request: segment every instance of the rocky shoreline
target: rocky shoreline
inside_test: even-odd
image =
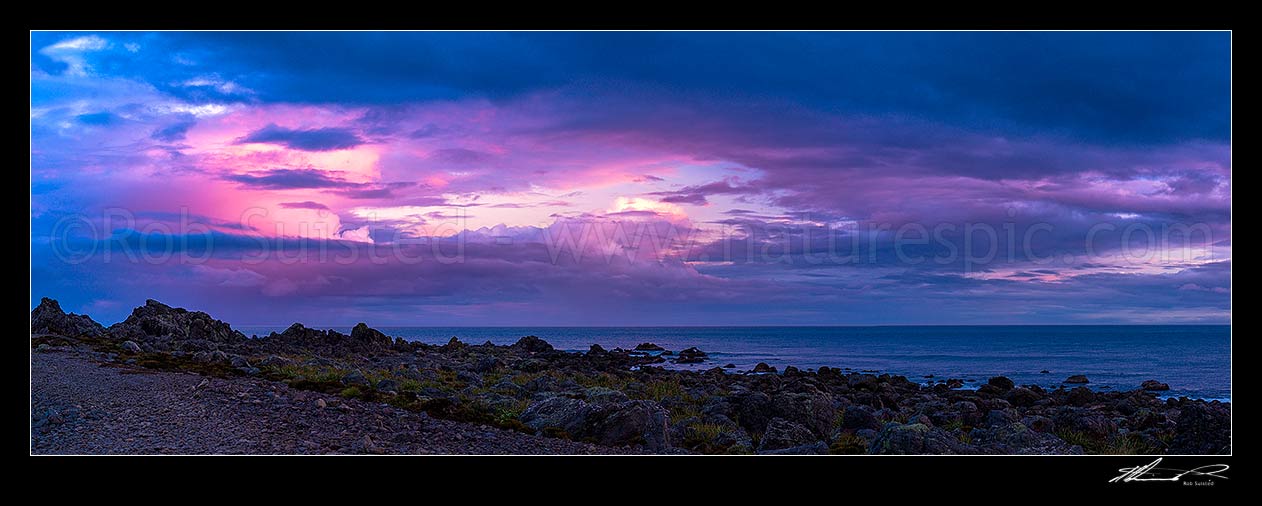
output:
[[[1153,379],[1131,391],[1097,392],[1079,384],[1090,380],[1072,376],[1058,389],[1016,385],[1005,377],[992,378],[974,391],[951,379],[924,386],[900,376],[830,368],[776,370],[763,364],[743,373],[719,366],[703,371],[665,370],[661,362],[705,363],[708,354],[693,347],[675,353],[647,342],[633,350],[607,350],[595,344],[585,353],[561,352],[539,337],[527,336],[508,346],[464,343],[454,338],[446,345],[428,345],[390,337],[361,323],[348,334],[293,325],[284,332],[250,338],[206,314],[148,301],[125,320],[107,328],[82,315],[64,313],[55,300],[44,299],[32,313],[32,448],[35,453],[688,453],[717,454],[1230,454],[1230,403],[1179,398],[1161,400],[1153,393],[1169,387]],[[213,392],[242,392],[254,402],[218,405],[251,426],[250,444],[193,445],[172,432],[164,446],[130,445],[114,432],[94,439],[64,428],[88,416],[68,402],[89,403],[105,395],[77,382],[124,385],[123,376],[164,378],[180,396],[144,398],[144,404],[119,408],[130,414],[207,409],[202,404],[186,402],[188,377],[215,386]],[[116,373],[91,380],[90,362]],[[348,428],[371,423],[373,428],[362,436]],[[163,432],[163,417],[144,427]],[[345,416],[337,424],[324,415],[332,411]],[[470,444],[442,444],[454,435]],[[96,419],[115,419],[107,409]]]

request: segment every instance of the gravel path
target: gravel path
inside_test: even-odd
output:
[[[32,352],[31,391],[32,424],[30,449],[33,454],[547,454],[587,454],[636,453],[636,449],[604,447],[444,420],[382,404],[340,399],[323,394],[290,389],[284,384],[255,379],[219,379],[192,374],[162,372],[98,362],[89,354],[62,351]]]

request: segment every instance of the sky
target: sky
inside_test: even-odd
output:
[[[528,32],[32,32],[30,73],[31,307],[47,296],[109,325],[149,298],[209,313],[236,325],[322,325],[543,326],[1229,323],[1231,293],[1231,39],[1227,32]]]

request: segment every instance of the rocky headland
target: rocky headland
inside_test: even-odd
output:
[[[174,308],[150,299],[123,321],[106,328],[84,315],[66,314],[55,300],[45,298],[32,313],[32,453],[474,453],[935,454],[1214,454],[1231,452],[1230,403],[1183,398],[1159,399],[1155,392],[1170,388],[1154,378],[1130,391],[1093,391],[1086,377],[1070,376],[1060,388],[1047,389],[995,376],[975,390],[950,379],[925,386],[901,376],[833,368],[776,370],[762,363],[748,372],[717,366],[701,372],[663,369],[661,362],[705,363],[707,353],[694,347],[675,353],[648,342],[629,350],[592,347],[583,353],[560,351],[539,337],[527,336],[508,346],[451,341],[441,346],[395,339],[361,323],[348,334],[293,325],[283,332],[251,338],[205,313]]]

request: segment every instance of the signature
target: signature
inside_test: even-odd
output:
[[[1197,477],[1217,478],[1228,479],[1220,474],[1230,468],[1225,464],[1211,464],[1187,470],[1157,467],[1163,458],[1159,458],[1147,465],[1118,469],[1122,474],[1110,480],[1108,483],[1140,481],[1174,482],[1179,481],[1186,476]]]

